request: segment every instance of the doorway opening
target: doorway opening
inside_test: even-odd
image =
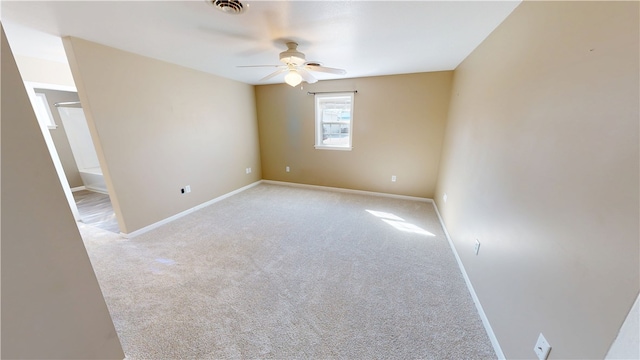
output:
[[[119,233],[119,228],[115,214],[104,179],[102,171],[95,148],[79,98],[75,89],[43,84],[26,83],[29,93],[34,96],[34,105],[38,119],[69,204],[76,220],[115,233]]]

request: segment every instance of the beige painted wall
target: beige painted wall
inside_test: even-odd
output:
[[[2,167],[1,212],[2,216],[1,243],[2,320],[1,357],[9,359],[29,358],[48,359],[60,358],[69,359],[123,359],[124,354],[78,230],[68,205],[21,78],[2,30],[1,97],[1,161]]]
[[[639,2],[531,2],[525,1],[456,69],[436,199],[463,263],[507,358],[534,358],[533,348],[539,333],[543,333],[552,346],[551,359],[604,358],[639,291],[639,83]],[[473,252],[475,238],[482,243],[478,257]],[[444,192],[449,196],[446,203],[442,200]]]
[[[108,47],[77,38],[65,38],[63,40],[78,91],[97,150],[100,162],[122,232],[130,233],[261,179],[260,158],[253,86]],[[180,189],[189,184],[193,192],[182,195]],[[251,175],[244,172],[247,167],[253,168]]]
[[[19,70],[24,81],[43,83],[67,86],[74,86],[73,78],[68,64],[62,63],[36,58],[24,56],[16,56],[16,60]]]
[[[431,198],[434,194],[443,136],[448,109],[452,72],[435,72],[414,74],[321,81],[315,84],[304,84],[304,89],[294,88],[284,84],[255,86],[260,132],[260,146],[264,179]],[[314,150],[315,135],[314,120],[314,96],[307,95],[307,91],[340,91],[357,90],[354,103],[352,151],[324,150]],[[391,175],[397,176],[397,182],[391,182]],[[285,172],[286,165],[290,167],[291,172]]]
[[[57,108],[53,105],[59,102],[72,102],[79,101],[78,95],[74,92],[54,90],[40,89],[36,88],[34,92],[45,94],[48,103],[57,128],[49,130],[62,165],[67,180],[71,188],[84,186],[78,170],[64,126]]]

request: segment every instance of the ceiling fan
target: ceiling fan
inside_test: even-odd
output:
[[[301,83],[303,80],[310,84],[319,81],[308,71],[322,72],[341,75],[347,74],[345,70],[341,69],[326,67],[316,62],[306,62],[305,55],[297,50],[298,43],[293,42],[286,42],[287,50],[279,53],[279,58],[283,65],[266,65],[240,66],[241,67],[275,67],[279,69],[259,80],[265,81],[283,73],[287,73],[284,79],[286,83],[293,87]]]

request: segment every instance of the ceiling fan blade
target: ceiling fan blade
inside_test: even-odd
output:
[[[284,68],[277,70],[274,72],[259,80],[260,81],[265,81],[270,79],[278,75],[288,71],[288,68],[284,67],[286,68]]]
[[[286,68],[286,65],[247,65],[245,66],[236,66],[236,67],[241,68],[245,68],[262,67],[274,67],[279,68],[277,67]]]
[[[341,75],[345,75],[347,71],[343,69],[331,68],[313,64],[307,64],[303,67],[306,69],[312,71],[329,73]]]
[[[304,80],[305,81],[310,84],[315,83],[318,81],[318,80],[307,71],[303,68],[301,68],[297,70],[298,72]]]

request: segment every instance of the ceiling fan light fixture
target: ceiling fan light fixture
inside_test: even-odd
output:
[[[302,78],[300,74],[295,70],[290,70],[284,79],[287,84],[293,87],[295,87],[301,83],[302,82]]]
[[[317,62],[305,62],[305,55],[297,50],[298,44],[292,41],[286,43],[288,49],[280,53],[279,59],[285,65],[265,65],[243,66],[241,67],[273,67],[279,69],[259,80],[265,81],[280,75],[285,74],[284,80],[290,86],[295,87],[304,81],[310,85],[319,81],[309,72],[321,72],[339,75],[345,75],[346,71],[342,69],[326,67]]]
[[[298,43],[293,42],[289,42],[286,44],[288,48],[286,51],[280,53],[279,57],[280,61],[287,65],[292,64],[299,66],[305,63],[305,55],[297,50]]]
[[[305,62],[305,58],[301,57],[296,54],[286,54],[282,53],[280,57],[280,61],[288,65],[288,64],[301,65]]]

